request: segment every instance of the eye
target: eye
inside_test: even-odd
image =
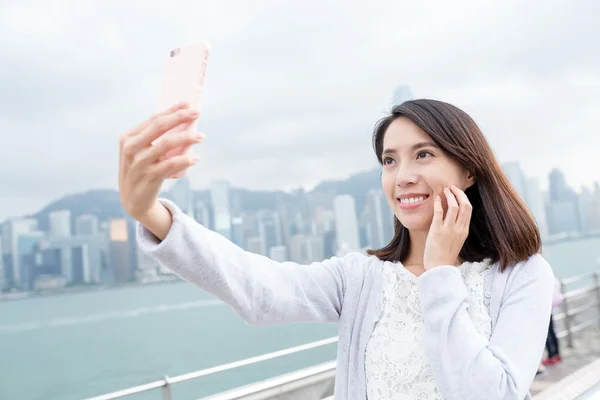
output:
[[[417,159],[425,158],[434,155],[431,152],[427,151],[419,151],[421,152],[417,153]]]
[[[384,157],[383,161],[383,165],[389,165],[394,162],[393,158],[389,157]]]

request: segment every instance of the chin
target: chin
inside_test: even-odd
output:
[[[427,221],[426,219],[422,218],[398,218],[398,219],[403,226],[409,230],[413,230],[418,231],[424,230],[428,231],[431,225],[431,220]]]

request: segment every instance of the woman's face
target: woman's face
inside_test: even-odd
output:
[[[382,159],[383,166],[382,175],[382,186],[386,198],[396,217],[406,229],[428,231],[433,217],[433,207],[435,196],[440,195],[445,209],[446,205],[443,189],[453,184],[463,191],[474,183],[474,179],[471,174],[443,152],[433,141],[429,135],[407,118],[401,117],[394,120],[387,129],[384,137]]]

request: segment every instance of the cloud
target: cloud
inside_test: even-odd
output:
[[[4,1],[0,7],[0,88],[0,131],[2,135],[0,175],[2,187],[0,218],[32,211],[62,194],[93,188],[116,188],[118,136],[154,112],[164,56],[171,47],[199,39],[210,39],[213,48],[207,74],[204,111],[199,126],[208,138],[197,150],[202,160],[189,173],[194,187],[206,186],[213,179],[227,179],[237,186],[265,189],[311,185],[323,179],[341,178],[376,165],[370,144],[373,125],[387,111],[394,88],[406,83],[416,96],[442,99],[467,110],[481,126],[501,161],[520,161],[527,173],[545,179],[550,167],[562,167],[570,182],[577,185],[600,178],[594,157],[600,150],[597,128],[600,124],[600,56],[596,49],[596,38],[600,37],[600,6],[593,0],[569,2],[467,1],[418,3],[401,1],[347,2],[207,1],[81,2],[76,5],[65,0],[48,3],[40,1]]]

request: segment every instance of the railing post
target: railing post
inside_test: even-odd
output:
[[[164,376],[165,385],[162,388],[162,396],[163,400],[172,400],[172,394],[171,389],[170,380],[169,376]]]
[[[572,322],[569,313],[568,301],[566,297],[562,300],[562,306],[565,317],[564,319],[567,332],[567,344],[569,348],[574,348],[573,341],[573,333],[571,330]],[[560,285],[561,287],[561,293],[565,293],[564,283],[561,281]]]
[[[596,294],[596,299],[598,310],[598,317],[599,328],[600,326],[600,277],[600,273],[595,271],[594,276],[594,282]]]

